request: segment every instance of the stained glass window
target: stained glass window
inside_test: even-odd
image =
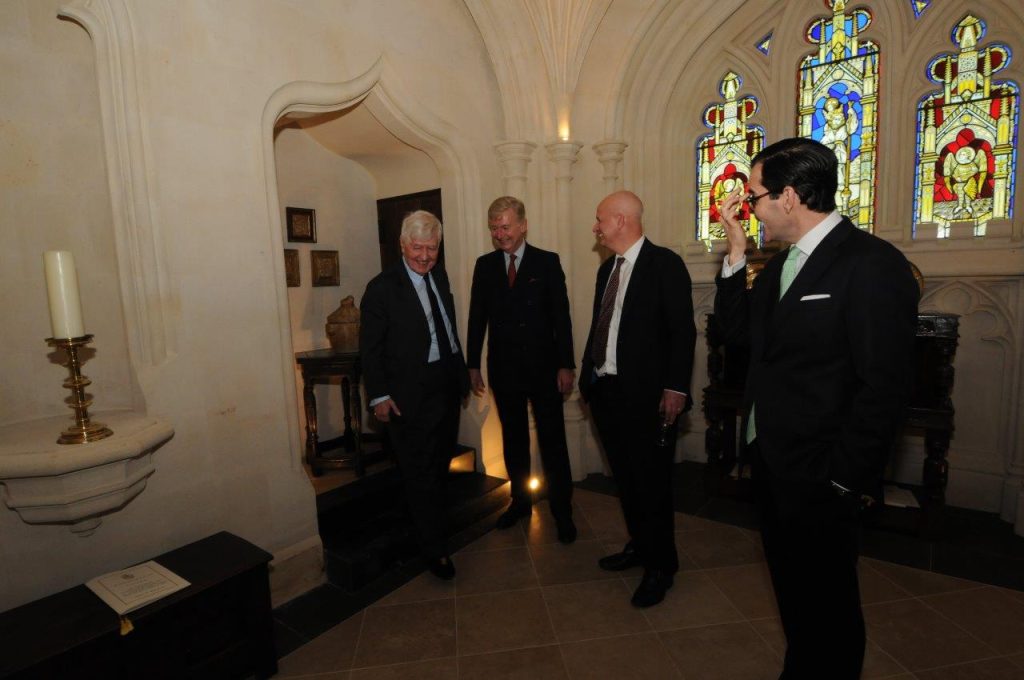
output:
[[[769,56],[770,49],[773,32],[770,32],[763,37],[755,44],[755,48],[760,52],[766,56]]]
[[[938,238],[947,237],[952,223],[964,222],[973,224],[975,236],[984,236],[988,220],[1012,218],[1017,132],[1019,117],[1019,88],[1014,82],[994,80],[992,76],[1010,64],[1011,52],[1006,45],[992,43],[983,49],[979,45],[986,32],[986,24],[979,18],[968,14],[952,28],[951,40],[960,51],[938,55],[927,66],[927,77],[942,88],[926,95],[917,108],[917,171],[915,176],[914,233],[922,223],[935,223],[938,228]]]
[[[720,82],[719,89],[723,101],[711,104],[703,111],[703,123],[714,131],[699,138],[697,145],[697,173],[698,195],[697,210],[698,238],[710,247],[711,240],[727,238],[720,220],[719,202],[739,185],[746,193],[752,157],[763,148],[764,132],[761,126],[748,124],[748,120],[757,110],[759,102],[752,96],[738,96],[743,81],[738,74],[728,71]],[[744,201],[741,209],[740,218],[748,233],[760,246],[761,238],[759,223]]]
[[[932,0],[909,0],[915,16],[915,19],[919,18],[924,11],[929,8]]]
[[[819,141],[833,149],[839,161],[838,186],[836,197],[837,209],[862,229],[873,230],[874,213],[878,111],[878,46],[860,37],[873,20],[867,8],[857,8],[846,14],[846,0],[823,0],[833,15],[816,19],[807,26],[805,38],[818,46],[818,51],[807,56],[800,62],[798,135]]]

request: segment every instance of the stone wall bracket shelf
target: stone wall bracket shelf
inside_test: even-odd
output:
[[[4,503],[29,524],[67,524],[76,535],[89,536],[98,527],[104,515],[120,510],[144,490],[149,477],[155,470],[153,453],[174,435],[171,425],[154,417],[128,412],[109,412],[102,415],[115,434],[104,439],[71,447],[58,445],[52,437],[67,421],[66,416],[24,422],[0,427],[0,482]]]

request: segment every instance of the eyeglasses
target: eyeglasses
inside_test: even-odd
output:
[[[753,193],[748,194],[744,199],[750,208],[750,209],[754,209],[758,200],[774,192],[767,191],[763,193],[758,195],[754,195]]]

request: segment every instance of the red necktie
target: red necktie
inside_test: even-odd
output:
[[[510,288],[513,286],[516,278],[516,270],[515,266],[516,254],[509,254],[509,262],[507,276],[508,274],[508,284]]]

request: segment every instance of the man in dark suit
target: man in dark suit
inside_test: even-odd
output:
[[[388,430],[423,553],[430,571],[440,578],[451,579],[456,571],[445,546],[443,486],[456,445],[461,400],[468,392],[468,376],[458,340],[453,297],[443,268],[435,268],[442,234],[441,224],[433,214],[422,210],[411,213],[403,220],[400,238],[402,261],[375,277],[368,284],[361,302],[360,347],[364,385],[371,409],[378,420],[389,424]]]
[[[617,571],[643,565],[645,574],[631,601],[636,607],[648,607],[661,602],[678,569],[671,484],[677,418],[688,406],[695,337],[690,277],[680,256],[666,248],[657,246],[644,237],[642,222],[643,204],[635,194],[621,190],[606,197],[599,205],[593,230],[600,243],[614,253],[598,270],[591,327],[581,367],[580,390],[588,404],[619,490],[622,509],[631,540],[622,551],[600,559],[602,569]]]
[[[717,282],[716,317],[728,342],[752,348],[743,404],[749,413],[743,428],[752,464],[762,520],[763,543],[788,644],[782,678],[859,678],[863,661],[865,635],[856,570],[860,508],[880,493],[882,472],[909,398],[918,291],[906,259],[894,246],[857,228],[834,210],[838,161],[830,149],[812,140],[793,138],[770,145],[754,158],[746,197],[736,191],[723,202],[722,213],[730,248]],[[745,290],[745,234],[735,215],[745,200],[764,226],[768,238],[794,244],[767,263],[749,293]]]
[[[488,226],[497,249],[479,258],[474,269],[469,316],[467,356],[471,383],[474,392],[482,397],[486,388],[481,373],[481,353],[485,331],[488,337],[488,375],[501,425],[505,464],[511,484],[512,503],[496,522],[499,529],[509,528],[531,513],[530,478],[530,448],[527,403],[532,404],[550,508],[561,543],[572,543],[577,536],[571,509],[572,484],[563,417],[563,395],[571,392],[575,379],[571,324],[565,277],[557,254],[531,246],[526,241],[528,225],[522,201],[506,195],[495,200],[488,209]]]

